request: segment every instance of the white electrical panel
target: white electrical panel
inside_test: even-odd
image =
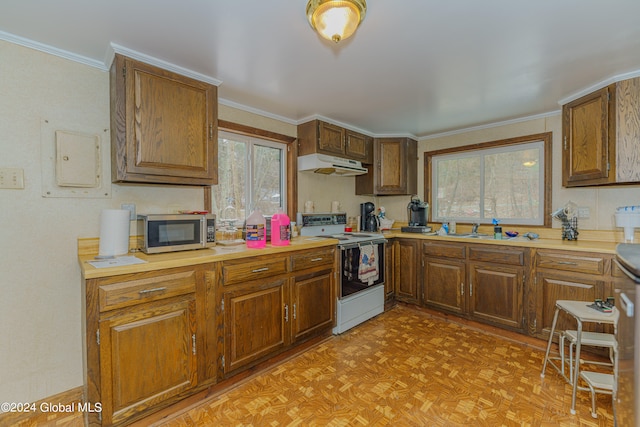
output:
[[[89,187],[94,188],[98,186],[100,181],[100,154],[99,135],[87,135],[74,132],[62,131],[57,130],[55,134],[56,136],[56,185],[63,187]]]
[[[103,126],[87,125],[79,121],[65,121],[54,119],[41,119],[41,141],[42,197],[61,198],[111,198],[110,142],[109,123],[105,123]]]

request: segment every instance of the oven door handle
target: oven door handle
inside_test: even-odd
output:
[[[342,249],[349,249],[370,245],[376,245],[383,244],[387,242],[389,242],[385,239],[382,239],[378,240],[368,241],[353,243],[349,243],[341,244],[338,246]]]

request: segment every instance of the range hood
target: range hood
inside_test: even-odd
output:
[[[298,170],[302,172],[311,172],[328,175],[345,176],[354,176],[368,173],[368,170],[362,166],[361,162],[353,160],[321,154],[315,153],[298,157]]]

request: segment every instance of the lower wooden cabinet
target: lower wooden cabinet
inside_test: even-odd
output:
[[[524,331],[524,306],[525,268],[529,253],[524,249],[490,245],[472,245],[465,243],[429,241],[423,243],[422,251],[423,261],[422,299],[425,306],[438,310],[442,310],[475,320],[518,331]]]
[[[263,357],[283,349],[289,343],[286,332],[285,305],[288,301],[286,296],[287,288],[287,279],[278,278],[273,280],[266,281],[258,285],[251,285],[223,292],[224,327],[225,337],[224,372],[227,374],[249,365]]]
[[[262,276],[258,279],[248,276],[248,280],[240,282],[235,275],[223,276],[233,279],[229,281],[222,280],[219,284],[223,320],[221,327],[224,331],[224,356],[222,360],[222,377],[228,378],[304,341],[331,331],[335,322],[336,290],[335,279],[336,248],[332,247],[297,252],[290,256],[273,256],[259,257],[248,260],[235,260],[223,263],[222,270],[250,267]],[[284,271],[280,268],[260,267],[264,265],[274,266],[289,265]]]
[[[560,300],[574,300],[592,302],[597,298],[605,299],[611,292],[610,268],[612,256],[603,254],[552,250],[538,250],[535,259],[535,273],[532,297],[532,305],[535,310],[533,323],[530,327],[529,333],[540,338],[548,339],[555,310],[555,301]],[[575,319],[561,311],[555,330],[576,329]],[[591,323],[584,325],[584,331],[603,331],[603,326]]]
[[[469,263],[469,313],[472,318],[496,325],[501,325],[517,330],[523,329],[524,319],[523,315],[524,293],[524,271],[523,267],[485,263],[473,263]]]
[[[420,241],[411,239],[399,239],[396,241],[395,276],[395,295],[398,300],[410,303],[420,304],[419,282],[420,266],[420,256],[419,249]]]
[[[440,258],[434,258],[426,257],[424,261],[423,282],[423,305],[433,308],[452,312],[458,314],[462,314],[466,313],[465,284],[465,273],[466,269],[464,261]]]
[[[116,424],[126,421],[131,417],[196,387],[198,383],[197,373],[197,338],[195,293],[180,298],[148,304],[103,318],[100,322],[100,345],[101,398],[103,413],[103,423]]]
[[[296,276],[292,279],[291,296],[291,304],[288,315],[291,323],[291,341],[294,343],[327,330],[333,328],[336,299],[333,289],[332,270],[327,270],[316,273]]]
[[[101,402],[102,412],[88,414],[89,425],[116,425],[127,424],[189,395],[216,382],[215,364],[217,359],[214,315],[215,267],[212,263],[199,266],[176,268],[86,280],[83,284],[85,292],[85,307],[87,402]]]

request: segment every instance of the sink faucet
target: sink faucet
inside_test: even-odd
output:
[[[472,234],[476,234],[478,233],[478,229],[480,224],[479,223],[475,223],[474,225],[473,223],[472,230]]]

